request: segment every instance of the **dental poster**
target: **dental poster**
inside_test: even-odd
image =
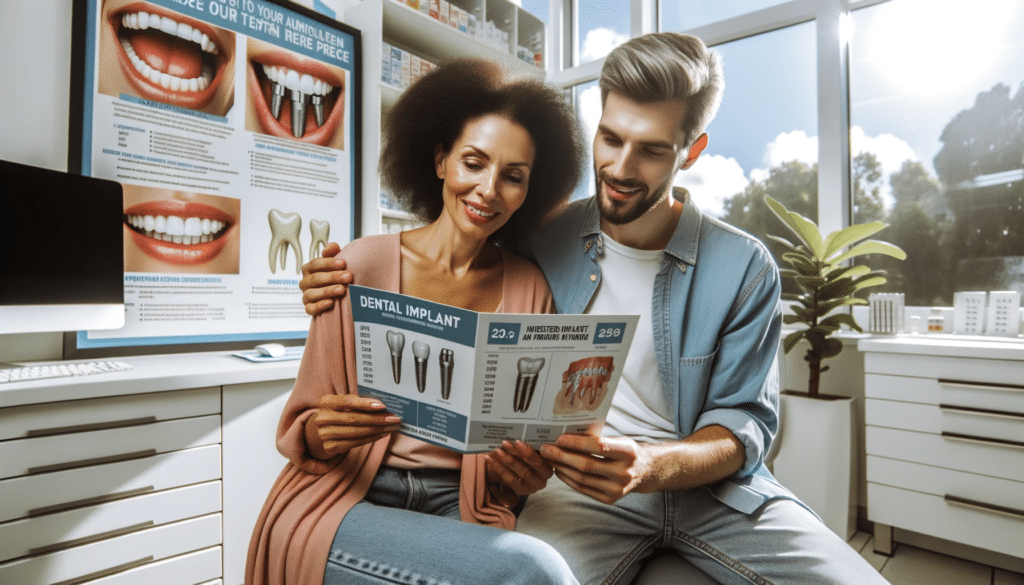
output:
[[[478,313],[399,294],[353,285],[349,287],[354,321],[359,394],[379,399],[390,411],[403,419],[401,433],[461,452],[482,452],[496,449],[504,439],[521,440],[535,447],[554,441],[561,433],[600,433],[639,319],[636,315],[500,314]]]
[[[120,330],[77,332],[78,349],[135,346],[160,346],[304,338],[309,324],[297,286],[303,263],[318,255],[329,240],[344,243],[354,238],[358,189],[358,30],[283,0],[76,0],[75,17],[83,44],[72,58],[81,68],[81,143],[72,128],[72,149],[80,149],[80,173],[119,181],[124,187],[124,221],[126,325]]]

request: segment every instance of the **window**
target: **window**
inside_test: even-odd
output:
[[[901,246],[909,256],[905,262],[868,258],[867,264],[889,271],[888,290],[905,293],[907,305],[951,305],[953,293],[962,290],[1021,290],[1024,286],[1024,81],[1024,48],[1019,31],[1024,29],[1024,5],[1015,0],[969,3],[946,0],[894,0],[854,12],[850,70],[851,168],[855,223],[878,219],[891,225],[877,237]]]
[[[574,63],[581,64],[597,60],[606,56],[610,51],[630,38],[630,0],[574,0],[578,35],[574,40],[575,51],[574,56]]]
[[[784,229],[764,203],[764,195],[770,195],[791,209],[812,219],[817,217],[818,155],[815,50],[815,30],[812,22],[716,46],[722,58],[726,87],[721,108],[707,130],[710,144],[693,168],[677,173],[675,184],[688,188],[696,205],[703,211],[761,238],[781,261],[779,246],[763,237],[766,233],[784,235]],[[765,67],[767,54],[773,66]]]
[[[659,30],[668,31],[680,31],[694,28],[782,3],[783,0],[733,0],[729,1],[715,0],[662,0],[659,4]]]
[[[601,105],[599,81],[595,80],[573,87],[573,101],[582,124],[582,130],[585,143],[587,147],[587,158],[584,177],[570,199],[574,200],[585,198],[595,193],[595,179],[593,170],[592,145],[600,119],[602,110]]]

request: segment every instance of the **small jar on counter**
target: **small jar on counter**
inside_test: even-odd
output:
[[[927,322],[928,326],[928,333],[944,333],[945,329],[945,320],[941,313],[940,309],[936,308],[933,308]]]

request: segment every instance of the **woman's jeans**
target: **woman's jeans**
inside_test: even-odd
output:
[[[327,562],[324,585],[356,584],[459,585],[505,584],[509,585],[578,584],[567,564],[551,546],[531,536],[461,521],[459,510],[459,470],[404,470],[382,466],[365,498],[347,513],[336,534]]]

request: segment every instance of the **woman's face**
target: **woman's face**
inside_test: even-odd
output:
[[[249,38],[247,44],[246,130],[343,150],[345,133],[343,129],[345,94],[345,72],[342,68],[324,63],[265,42]]]
[[[100,51],[100,63],[114,63],[118,66],[101,66],[99,74],[99,92],[116,97],[123,94],[225,117],[233,105],[235,37],[233,33],[155,5],[135,0],[107,0],[103,6]]]
[[[240,226],[240,200],[232,198],[186,192],[124,185],[124,228],[125,271],[132,272],[226,274],[237,274],[239,270]]]
[[[499,229],[524,202],[527,194],[531,169],[534,163],[535,147],[530,134],[520,125],[498,114],[488,114],[467,122],[448,153],[438,147],[435,159],[437,176],[443,180],[444,211],[460,231],[477,238],[485,239]]]

